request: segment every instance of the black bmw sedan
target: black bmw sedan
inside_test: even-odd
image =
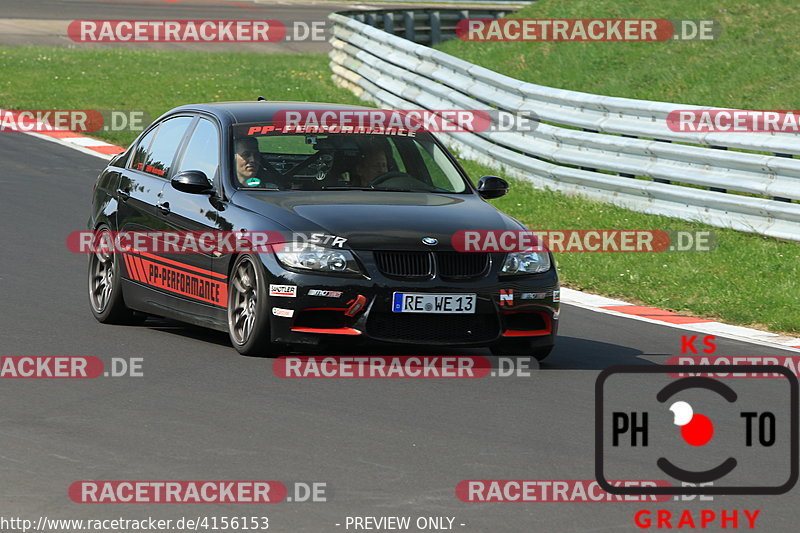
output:
[[[486,175],[475,187],[457,161],[431,133],[400,128],[285,126],[285,111],[355,113],[370,109],[332,104],[258,101],[186,105],[167,112],[146,129],[126,151],[113,159],[95,183],[89,229],[99,235],[122,232],[165,235],[204,232],[265,232],[286,237],[258,251],[205,250],[190,254],[180,250],[146,250],[135,247],[90,254],[88,284],[91,311],[103,323],[132,323],[152,314],[228,332],[233,346],[242,354],[273,354],[286,345],[313,347],[330,340],[456,347],[488,347],[496,354],[546,357],[554,345],[559,313],[559,279],[548,251],[462,252],[453,247],[453,235],[462,230],[525,230],[523,225],[486,202],[508,192],[506,181]]]

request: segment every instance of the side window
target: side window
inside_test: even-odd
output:
[[[433,151],[434,147],[432,143],[426,145],[422,145],[415,142],[420,154],[431,177],[431,180],[434,186],[447,190],[451,189],[452,185],[448,178],[445,174],[440,165],[443,155],[435,151],[432,155],[429,151]],[[437,161],[437,154],[439,158]]]
[[[430,183],[435,187],[450,192],[463,192],[464,186],[462,179],[458,172],[449,160],[443,151],[431,141],[424,141],[414,140],[413,145],[415,148],[414,153],[419,155],[428,177],[425,181]],[[422,179],[420,175],[415,177]]]
[[[211,121],[204,119],[199,120],[185,151],[181,162],[177,167],[177,171],[190,170],[199,170],[205,173],[209,180],[213,180],[219,166],[219,136],[216,127]]]
[[[393,141],[390,142],[392,153],[392,158],[397,167],[397,170],[403,172],[407,172],[405,164],[401,155],[397,147],[397,143]],[[392,167],[391,161],[389,161],[389,165],[390,171]]]
[[[154,140],[150,149],[148,157],[144,163],[142,170],[160,177],[164,177],[168,174],[177,149],[189,125],[193,119],[192,117],[176,117],[165,121],[159,126]]]
[[[148,159],[150,155],[150,151],[149,151],[151,143],[159,127],[155,127],[143,137],[137,146],[134,156],[130,165],[130,168],[137,170],[144,170],[145,163]]]

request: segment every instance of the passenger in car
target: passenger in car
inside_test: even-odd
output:
[[[362,150],[360,154],[354,170],[352,184],[353,186],[368,187],[371,181],[375,178],[388,172],[388,163],[386,153],[381,145],[374,143],[368,145]]]

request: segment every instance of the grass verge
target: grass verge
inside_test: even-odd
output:
[[[747,109],[796,109],[799,103],[795,88],[800,80],[800,56],[796,51],[791,23],[800,15],[800,4],[791,0],[760,1],[744,0],[664,0],[657,3],[634,0],[540,0],[506,18],[634,18],[713,19],[723,26],[718,40],[698,42],[469,42],[453,40],[437,46],[440,50],[514,78],[546,86],[628,98]],[[516,181],[514,192],[495,204],[530,226],[549,228],[709,229],[717,233],[718,249],[708,253],[617,254],[562,254],[557,258],[562,278],[566,285],[676,311],[779,332],[800,333],[800,311],[797,304],[799,244],[662,217],[641,214],[601,203],[550,192],[535,191],[525,184]],[[471,170],[478,174],[492,171],[468,163]]]
[[[709,229],[717,233],[718,249],[707,253],[564,253],[556,257],[564,285],[668,309],[749,326],[790,333],[800,333],[800,313],[796,302],[797,281],[800,277],[800,245],[682,221],[637,213],[583,198],[536,190],[523,182],[512,180],[512,193],[496,201],[494,205],[536,229]],[[277,101],[283,99],[358,103],[356,96],[331,84],[325,55],[277,55],[119,50],[78,51],[61,48],[5,48],[0,48],[0,107],[10,109],[142,109],[154,117],[173,107],[190,102],[254,99],[258,94]],[[127,145],[136,136],[134,132],[99,132],[107,141]],[[496,172],[466,160],[463,164],[473,179]]]
[[[794,0],[703,0],[662,0],[658,2],[635,0],[538,0],[533,4],[511,14],[506,18],[626,18],[713,19],[722,25],[721,37],[712,41],[676,42],[471,42],[452,40],[437,46],[442,51],[512,77],[540,85],[599,94],[649,100],[744,109],[797,109],[799,104],[796,88],[800,82],[800,56],[797,52],[794,24],[800,14],[800,4]]]
[[[557,192],[536,190],[525,182],[509,179],[513,187],[507,196],[493,201],[494,205],[532,228],[547,229],[621,229],[708,230],[716,234],[717,248],[708,252],[617,253],[560,253],[555,256],[562,282],[566,286],[700,317],[777,332],[800,333],[800,310],[797,303],[797,281],[800,277],[800,244],[670,218],[639,213],[579,197],[569,197]],[[488,168],[469,161],[463,163],[472,178],[497,173]]]
[[[358,103],[358,99],[348,91],[337,87],[331,82],[327,56],[323,54],[271,54],[115,49],[80,50],[50,47],[0,47],[0,107],[6,109],[56,109],[145,110],[153,120],[173,107],[189,103],[240,100],[255,100],[259,95],[271,100],[322,101],[345,103]],[[139,132],[101,132],[91,135],[113,143],[128,146]]]

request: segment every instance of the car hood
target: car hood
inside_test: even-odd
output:
[[[434,237],[440,242],[436,249],[451,249],[451,237],[456,231],[471,229],[495,230],[524,229],[523,225],[510,216],[500,212],[474,194],[415,193],[368,191],[238,191],[232,199],[236,204],[295,232],[322,232],[347,239],[346,247],[357,249],[429,249],[420,240],[425,237]]]

